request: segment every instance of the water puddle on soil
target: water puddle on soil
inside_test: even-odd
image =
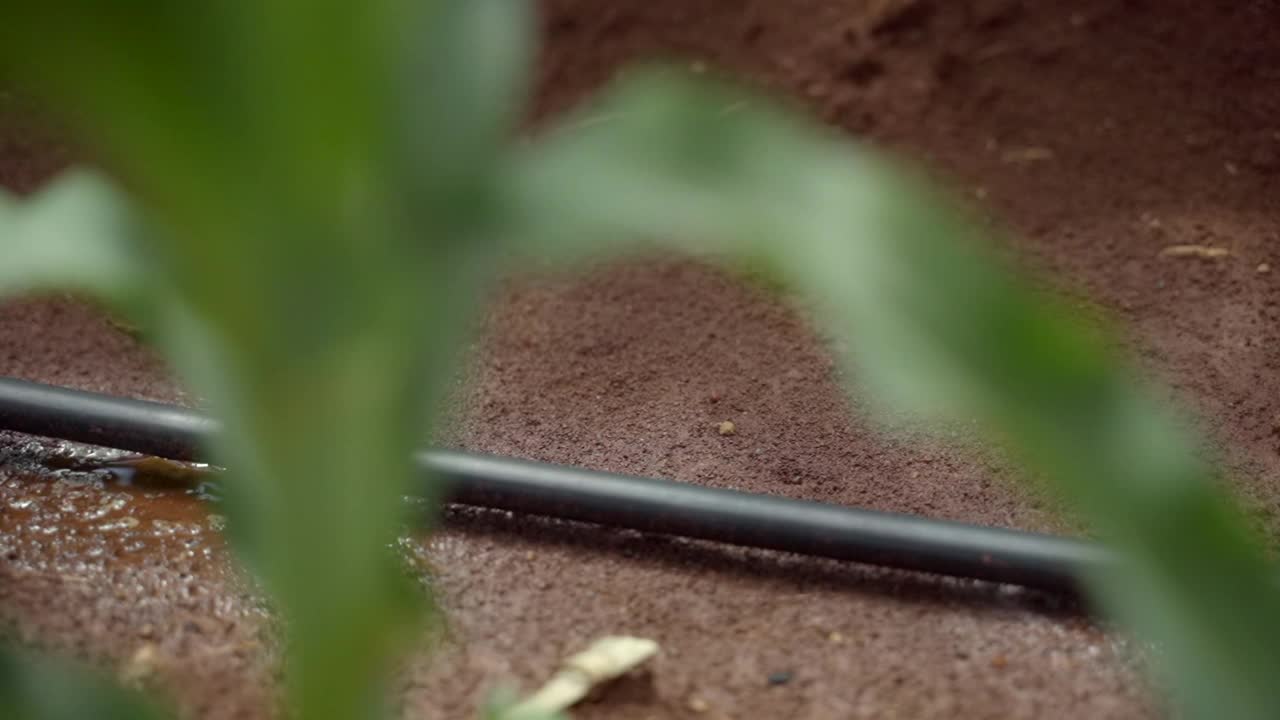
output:
[[[217,469],[207,465],[177,462],[149,456],[124,455],[107,451],[84,451],[67,445],[25,458],[23,462],[0,473],[0,549],[10,556],[58,562],[58,558],[68,561],[127,565],[163,557],[201,563],[212,558],[226,546],[222,534],[226,521],[214,511],[222,493]]]
[[[208,464],[184,462],[60,442],[52,445],[34,443],[7,457],[0,457],[0,555],[49,558],[51,554],[76,563],[87,559],[114,566],[147,563],[210,560],[227,548],[223,534],[227,520],[217,511],[223,496],[223,469]],[[421,534],[407,527],[394,546],[412,567],[421,571],[423,543]],[[423,505],[421,498],[404,498],[414,508]]]
[[[0,583],[5,589],[0,619],[28,629],[33,643],[56,642],[68,632],[81,643],[79,633],[87,633],[109,657],[119,651],[127,661],[139,646],[159,648],[165,657],[180,657],[188,648],[257,648],[271,645],[256,634],[269,617],[269,606],[254,579],[235,562],[224,534],[225,522],[214,502],[217,469],[68,443],[43,441],[0,447]]]
[[[109,487],[133,488],[139,491],[178,491],[205,501],[221,501],[220,468],[204,463],[181,462],[152,456],[129,455],[101,458],[91,455],[60,454],[47,458],[42,464],[53,471],[53,475],[64,475],[68,473],[85,474]]]

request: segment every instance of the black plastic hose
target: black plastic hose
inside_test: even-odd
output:
[[[1102,547],[1073,539],[838,506],[821,503],[552,465],[449,451],[421,451],[415,461],[428,475],[445,480],[445,495],[450,502],[732,544],[1059,591],[1077,591],[1080,576],[1114,561]],[[219,430],[217,422],[194,411],[165,404],[114,397],[0,377],[0,428],[183,460],[199,459],[208,438]]]

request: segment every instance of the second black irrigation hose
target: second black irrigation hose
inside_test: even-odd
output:
[[[443,479],[449,502],[848,561],[1060,591],[1075,591],[1081,576],[1113,561],[1100,546],[1067,538],[851,508],[813,502],[452,451],[422,451],[414,458],[425,473]],[[184,460],[198,459],[210,436],[219,431],[217,422],[194,411],[165,404],[114,397],[0,377],[0,429],[69,440]]]

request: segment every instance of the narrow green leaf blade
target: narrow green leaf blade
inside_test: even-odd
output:
[[[105,178],[88,170],[66,173],[30,198],[19,198],[0,191],[0,250],[4,255],[0,268],[0,295],[57,289],[85,291],[108,299],[123,300],[140,287],[141,264],[135,242],[141,227],[124,196]]]
[[[516,250],[537,257],[568,257],[611,249],[620,240],[644,239],[715,254],[768,259],[791,283],[817,299],[819,316],[834,332],[861,385],[891,411],[983,429],[1070,497],[1126,560],[1120,572],[1092,579],[1095,596],[1152,642],[1166,682],[1194,717],[1271,718],[1280,713],[1280,627],[1274,623],[1280,604],[1273,568],[1246,531],[1240,513],[1217,493],[1192,436],[1139,377],[1115,356],[1106,335],[1018,277],[982,240],[973,223],[939,196],[870,153],[716,85],[685,82],[660,72],[632,77],[561,129],[516,154],[507,194]]]
[[[138,694],[112,684],[73,665],[33,658],[0,650],[0,714],[13,720],[84,720],[89,717],[98,720],[160,720],[164,716]]]

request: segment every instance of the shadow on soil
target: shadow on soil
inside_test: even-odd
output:
[[[470,535],[534,546],[566,548],[585,555],[624,557],[630,565],[649,565],[747,579],[796,591],[839,591],[884,597],[902,603],[960,607],[979,613],[1002,613],[1012,611],[1029,611],[1056,618],[1088,618],[1091,614],[1087,600],[1079,595],[1058,595],[1031,589],[976,580],[944,577],[765,550],[730,546],[711,542],[613,529],[582,523],[535,516],[513,516],[508,512],[452,505],[443,517],[442,527]]]

